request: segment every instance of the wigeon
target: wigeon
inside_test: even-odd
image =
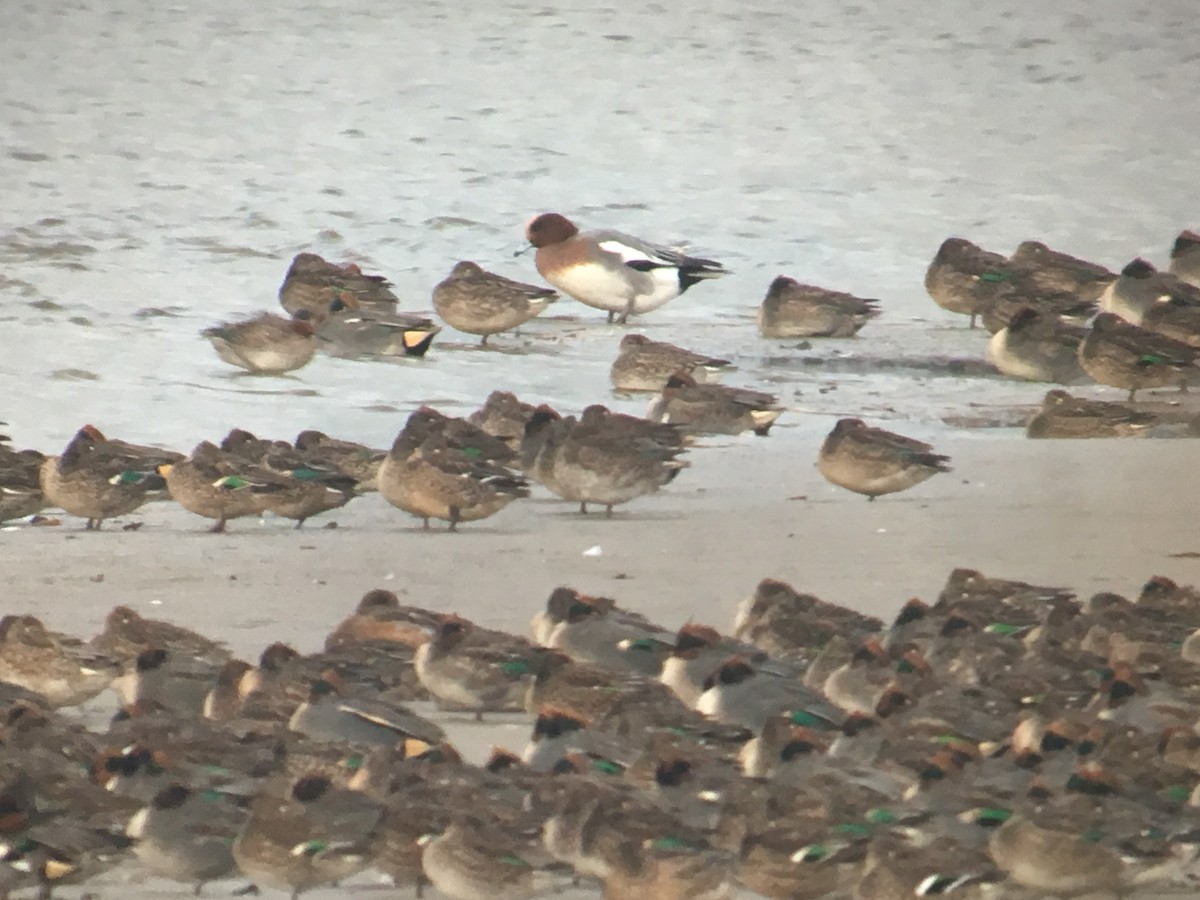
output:
[[[630,315],[639,315],[661,307],[699,281],[727,274],[727,270],[718,262],[694,257],[612,230],[583,233],[567,218],[557,213],[546,213],[534,217],[525,228],[529,244],[537,249],[536,264],[539,273],[556,288],[586,305],[607,311],[609,321],[625,323]]]

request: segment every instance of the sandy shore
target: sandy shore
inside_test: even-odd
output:
[[[1189,441],[1044,441],[937,438],[937,450],[950,454],[955,471],[874,503],[824,483],[813,464],[822,423],[778,431],[767,439],[741,438],[691,452],[692,467],[663,492],[621,508],[612,519],[578,513],[541,493],[457,534],[421,531],[419,525],[372,494],[325,518],[339,527],[327,530],[319,517],[297,533],[283,520],[239,520],[223,536],[203,533],[208,523],[169,504],[155,504],[136,513],[144,528],[123,533],[116,522],[99,534],[83,532],[79,521],[64,517],[63,527],[7,529],[0,537],[7,610],[36,612],[54,626],[85,635],[95,631],[112,605],[122,603],[220,636],[238,653],[253,654],[271,640],[285,639],[308,651],[373,586],[389,587],[413,604],[460,613],[488,625],[521,632],[555,585],[608,594],[670,627],[690,618],[728,629],[736,603],[768,575],[835,602],[886,617],[911,595],[933,600],[951,568],[964,565],[995,575],[1069,586],[1085,595],[1100,589],[1131,593],[1156,572],[1186,583],[1200,581],[1200,559],[1176,556],[1200,550],[1191,482],[1196,450]]]
[[[87,533],[70,517],[58,528],[19,527],[0,534],[7,611],[36,612],[56,627],[88,635],[116,602],[218,635],[237,652],[251,654],[276,638],[313,650],[367,588],[388,586],[413,604],[460,613],[490,626],[524,632],[530,617],[559,583],[610,595],[671,627],[689,618],[728,629],[735,604],[768,575],[852,608],[887,616],[911,595],[934,599],[951,567],[964,565],[995,575],[1066,585],[1085,594],[1101,589],[1132,593],[1153,573],[1192,583],[1200,577],[1200,560],[1174,555],[1200,551],[1191,482],[1196,446],[1188,441],[1043,441],[943,438],[936,449],[951,455],[954,472],[874,503],[824,483],[813,465],[817,437],[810,428],[795,428],[762,439],[742,438],[691,452],[692,467],[662,493],[621,508],[612,519],[578,513],[541,493],[457,534],[428,532],[372,494],[325,518],[336,530],[315,519],[297,533],[283,520],[239,520],[223,536],[204,533],[207,522],[166,503],[139,510],[142,530]]]
[[[34,611],[55,627],[89,636],[117,602],[199,629],[251,657],[271,640],[285,639],[305,651],[318,649],[327,631],[372,587],[387,586],[409,603],[460,613],[485,624],[523,633],[552,588],[561,583],[609,595],[670,627],[691,619],[730,629],[735,605],[768,575],[826,599],[888,617],[911,595],[933,600],[953,566],[978,568],[987,574],[1069,586],[1085,596],[1100,589],[1132,594],[1154,573],[1188,583],[1200,582],[1200,539],[1191,526],[1196,508],[1190,484],[1196,445],[1186,441],[1027,441],[1023,439],[938,438],[938,449],[951,455],[955,470],[903,494],[872,503],[824,483],[812,462],[825,422],[811,422],[759,439],[734,439],[691,453],[693,467],[661,494],[633,504],[610,519],[575,514],[568,505],[538,496],[457,534],[426,531],[373,495],[335,513],[338,528],[308,527],[297,533],[284,521],[241,520],[225,535],[206,534],[206,523],[167,503],[141,510],[142,530],[86,533],[74,519],[57,528],[19,527],[0,534],[7,612]],[[448,731],[476,761],[495,743],[521,748],[530,723],[515,715],[484,724],[450,721]],[[138,880],[137,868],[129,864],[109,878]]]

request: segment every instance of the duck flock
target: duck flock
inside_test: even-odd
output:
[[[531,480],[587,512],[589,503],[606,511],[660,489],[689,465],[682,456],[698,434],[766,434],[785,409],[771,393],[716,384],[733,363],[627,332],[610,371],[616,391],[656,393],[646,417],[619,414],[598,403],[570,416],[497,390],[467,419],[449,417],[426,406],[414,411],[390,448],[373,448],[306,429],[291,443],[235,429],[218,442],[204,440],[187,455],[109,437],[87,424],[56,457],[0,444],[0,521],[30,516],[52,506],[86,519],[89,529],[167,495],[223,532],[228,520],[268,512],[302,522],[374,490],[394,506],[421,519],[457,524],[487,518],[530,491]],[[1090,380],[1129,391],[1125,403],[1077,398],[1056,387],[1026,429],[1030,437],[1085,437],[1200,433],[1187,414],[1140,409],[1134,403],[1138,390],[1192,384],[1200,375],[1200,235],[1185,230],[1174,241],[1168,273],[1138,257],[1118,273],[1027,240],[1008,258],[956,237],[945,240],[926,272],[925,287],[939,306],[981,320],[992,333],[987,353],[1000,372],[1017,378],[1068,385]],[[425,356],[441,328],[429,317],[396,311],[397,299],[384,277],[303,252],[294,258],[278,294],[288,318],[269,313],[203,331],[223,360],[257,374],[283,374],[309,363],[319,347],[338,354],[369,359]],[[525,231],[540,274],[556,289],[620,322],[657,309],[698,283],[727,274],[724,266],[609,230],[582,233],[560,213],[535,216]],[[847,417],[836,423],[818,452],[818,468],[829,482],[871,498],[907,489],[949,468],[949,460],[926,443]],[[559,298],[556,290],[510,280],[462,260],[432,292],[436,313],[455,329],[487,339],[535,318]],[[780,277],[771,283],[758,312],[759,330],[767,338],[851,337],[880,313],[878,302]]]
[[[250,663],[207,636],[117,606],[90,640],[50,631],[31,614],[0,619],[0,833],[0,891],[81,884],[121,863],[194,889],[225,878],[296,895],[367,872],[409,897],[431,883],[441,896],[469,900],[519,900],[574,889],[613,900],[720,900],[741,897],[885,900],[946,894],[961,898],[1107,898],[1194,895],[1200,870],[1200,592],[1156,576],[1132,599],[1106,592],[1083,600],[1069,590],[998,579],[960,568],[932,604],[910,599],[887,624],[767,579],[735,609],[729,632],[693,621],[672,632],[610,599],[559,586],[531,618],[528,638],[485,628],[459,616],[403,605],[390,590],[370,590],[310,656],[276,642]],[[520,746],[494,748],[485,761],[468,763],[441,726],[456,720],[461,733],[499,720],[529,729]],[[103,716],[106,690],[116,694],[120,710],[102,727],[86,727]]]
[[[1200,871],[1200,592],[1156,575],[1132,598],[1033,585],[955,569],[933,603],[911,598],[888,624],[767,579],[738,607],[727,630],[693,621],[671,630],[612,600],[560,586],[532,616],[528,638],[487,629],[458,615],[406,606],[389,590],[370,590],[314,655],[273,643],[253,662],[236,658],[217,640],[118,606],[93,638],[53,632],[31,614],[0,618],[0,894],[82,883],[131,858],[147,872],[196,888],[224,878],[295,895],[373,871],[401,890],[469,900],[519,900],[573,889],[614,900],[721,900],[743,897],[879,900],[945,894],[963,898],[1114,898],[1194,894]],[[495,514],[538,484],[566,502],[606,510],[656,491],[682,473],[699,434],[767,434],[784,410],[769,393],[717,384],[733,363],[626,332],[610,372],[616,390],[656,394],[644,419],[593,405],[572,416],[497,390],[467,419],[419,407],[386,450],[308,430],[285,442],[238,429],[185,453],[132,443],[85,424],[57,456],[0,445],[0,522],[58,508],[95,528],[167,496],[222,531],[229,520],[268,512],[301,523],[371,490],[408,515],[457,526]],[[1009,258],[951,237],[930,264],[925,283],[933,300],[989,327],[991,360],[1013,377],[1072,385],[1088,378],[1130,393],[1125,403],[1080,400],[1056,387],[1028,428],[1031,437],[1086,437],[1147,433],[1163,420],[1135,403],[1138,390],[1189,385],[1200,369],[1200,236],[1186,231],[1174,243],[1170,274],[1137,259],[1118,274],[1028,241]],[[304,366],[319,348],[353,357],[423,357],[440,329],[432,318],[398,312],[386,279],[303,252],[292,263],[279,294],[289,318],[268,314],[204,331],[223,360],[261,375]],[[725,267],[611,231],[583,232],[553,212],[527,226],[539,273],[557,290],[622,322],[660,307]],[[949,470],[949,460],[925,443],[846,417],[836,422],[816,456],[825,479],[873,500]],[[485,341],[539,315],[558,295],[460,262],[433,293],[438,316]],[[757,316],[765,338],[851,337],[881,313],[877,302],[777,277]],[[528,726],[528,740],[471,764],[442,727],[476,728],[482,719]]]

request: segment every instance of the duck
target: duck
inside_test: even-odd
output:
[[[456,814],[440,833],[429,833],[421,837],[423,871],[427,879],[442,894],[454,900],[519,900],[559,892],[569,885],[569,877],[537,868],[524,856],[526,849],[513,839],[512,832],[496,823],[488,822],[472,814],[463,812]]]
[[[265,499],[266,510],[284,518],[295,520],[297,530],[312,516],[344,506],[357,495],[357,482],[335,466],[326,465],[316,454],[311,458],[283,441],[263,441],[241,429],[235,429],[221,442],[220,449],[238,463],[260,470],[260,478],[267,472],[278,476],[278,488]]]
[[[1140,322],[1141,327],[1181,342],[1195,348],[1200,348],[1200,302],[1177,292],[1167,299],[1157,303],[1147,309]],[[1200,288],[1196,290],[1200,296]]]
[[[1172,245],[1170,256],[1169,272],[1181,280],[1200,288],[1200,233],[1190,229],[1183,229],[1176,238]]]
[[[1131,325],[1142,325],[1144,317],[1158,305],[1169,302],[1184,306],[1200,306],[1200,288],[1183,281],[1174,275],[1159,271],[1148,261],[1139,257],[1127,264],[1116,279],[1108,285],[1099,302],[1100,309],[1104,312],[1115,314]]]
[[[790,277],[781,275],[773,279],[757,312],[757,323],[761,334],[766,338],[787,339],[814,337],[846,338],[854,336],[868,322],[879,315],[878,300],[860,298],[851,294],[801,283]]]
[[[232,852],[239,869],[255,883],[289,892],[294,900],[308,890],[339,881],[367,868],[372,861],[374,832],[382,816],[382,808],[359,792],[336,787],[326,777],[307,775],[292,782],[276,779],[264,785],[252,802],[248,815],[232,845]]]
[[[278,375],[297,370],[307,365],[315,355],[316,349],[315,333],[310,313],[301,309],[290,319],[266,312],[245,320],[223,323],[205,329],[200,333],[211,342],[218,355],[224,362],[254,374]]]
[[[837,730],[844,718],[843,714],[816,691],[804,687],[799,681],[760,674],[746,658],[734,656],[723,661],[706,679],[695,707],[697,711],[720,722],[739,725],[759,733],[771,717],[781,712],[795,709],[802,710],[815,726],[825,730]]]
[[[939,473],[951,471],[948,457],[934,453],[932,445],[882,429],[868,426],[862,419],[844,418],[838,421],[823,443],[819,453],[818,466],[820,472],[831,483],[866,496],[872,501],[879,496],[906,490]]]
[[[605,879],[602,894],[603,900],[624,900],[631,897],[646,897],[655,900],[734,900],[741,895],[734,880],[732,860],[728,854],[701,847],[696,847],[670,838],[625,841],[614,856],[612,869]]]
[[[220,664],[212,658],[200,657],[159,646],[142,651],[135,659],[125,665],[122,673],[113,679],[112,686],[123,706],[150,705],[157,709],[169,710],[187,716],[197,716],[202,713],[207,695],[216,682]]]
[[[973,328],[983,306],[999,292],[1009,290],[1010,283],[1019,278],[1019,270],[1000,254],[985,250],[967,239],[955,237],[944,240],[927,269],[924,282],[927,292],[937,305],[951,312],[970,316],[969,327]]]
[[[386,642],[402,645],[414,650],[426,641],[438,624],[437,615],[427,610],[402,605],[394,591],[377,588],[365,592],[354,610],[331,631],[325,642],[326,650],[366,643]]]
[[[1010,263],[1027,271],[1033,281],[1042,292],[1073,295],[1086,302],[1096,302],[1109,284],[1116,278],[1115,274],[1103,265],[1052,249],[1043,242],[1035,240],[1027,240],[1020,243],[1008,259]]]
[[[339,265],[328,262],[315,253],[301,252],[294,257],[278,293],[281,306],[292,316],[303,309],[316,317],[327,313],[334,300],[340,297],[352,297],[361,308],[385,312],[395,311],[399,298],[390,290],[391,284],[384,276],[363,274],[359,266],[353,263]]]
[[[1200,350],[1124,321],[1116,314],[1105,312],[1096,317],[1079,350],[1080,363],[1085,372],[1097,382],[1128,391],[1128,400],[1132,403],[1138,390],[1176,385],[1183,391],[1200,373],[1196,372]]]
[[[821,599],[815,595],[799,592],[792,585],[774,578],[763,578],[752,594],[740,602],[736,610],[732,635],[737,639],[747,641],[773,657],[780,659],[818,654],[836,637],[858,643],[880,632],[884,626],[882,620]]]
[[[631,315],[639,315],[655,310],[684,293],[695,284],[727,274],[725,267],[716,261],[695,257],[612,230],[581,233],[576,225],[563,215],[554,212],[537,215],[526,225],[526,239],[536,251],[536,268],[545,280],[563,293],[588,306],[608,312],[608,322],[625,324]]]
[[[104,655],[94,652],[79,640],[49,631],[40,619],[32,615],[10,615],[0,617],[0,681],[26,688],[41,695],[50,708],[78,706],[105,691],[119,670],[118,662]]]
[[[1158,417],[1151,413],[1134,409],[1124,403],[1092,400],[1075,397],[1061,389],[1047,391],[1039,411],[1030,418],[1026,426],[1026,437],[1036,439],[1127,437],[1143,434],[1158,422]]]
[[[333,300],[325,316],[315,328],[316,344],[328,353],[344,357],[423,358],[442,329],[431,319],[422,315],[379,310],[365,306],[352,296],[343,295]]]
[[[317,741],[388,747],[394,747],[411,738],[433,745],[442,743],[447,738],[441,728],[399,704],[389,703],[379,698],[344,696],[344,682],[332,673],[313,681],[308,698],[298,706],[288,721],[288,729]]]
[[[765,437],[785,409],[778,405],[778,398],[774,395],[758,391],[715,384],[701,384],[685,372],[676,372],[669,377],[658,397],[651,403],[646,418],[680,426],[689,433],[736,435],[751,430],[756,436]]]
[[[1033,307],[1026,306],[1016,313],[1006,326],[993,334],[988,346],[988,357],[1002,374],[1025,380],[1067,384],[1086,378],[1078,358],[1078,349],[1085,336],[1085,329],[1062,322],[1056,317],[1043,314]]]
[[[429,529],[429,520],[434,517],[448,522],[448,531],[455,532],[460,522],[478,521],[496,514],[517,499],[529,496],[527,481],[508,469],[478,458],[465,450],[451,446],[444,434],[435,433],[418,444],[409,433],[401,431],[380,468],[377,480],[380,494],[393,506],[422,519],[425,530]]]
[[[416,651],[414,667],[421,685],[445,707],[473,712],[479,720],[486,711],[524,711],[526,691],[543,659],[551,651],[541,651],[525,642],[502,639],[497,635],[488,636],[470,622],[456,615],[446,615],[442,620],[435,634]]]
[[[558,299],[557,291],[512,280],[485,270],[473,261],[459,261],[452,269],[449,275],[433,289],[433,304],[438,315],[453,328],[466,333],[481,336],[480,345],[486,345],[490,336],[514,329],[541,314]]]
[[[332,437],[318,430],[306,429],[298,434],[293,444],[295,450],[319,467],[335,469],[355,482],[354,490],[361,493],[378,491],[376,481],[379,468],[388,451],[352,441]]]
[[[497,390],[491,392],[482,406],[467,417],[467,421],[484,432],[505,442],[513,451],[518,451],[526,423],[536,408],[533,404],[523,402],[512,392]]]
[[[0,435],[0,523],[33,515],[45,508],[48,504],[40,484],[40,472],[46,456],[36,450],[29,449],[17,451],[11,448],[8,435]]]
[[[283,478],[240,462],[209,441],[203,441],[196,445],[189,457],[174,463],[161,465],[160,469],[171,497],[187,510],[203,517],[217,520],[210,530],[214,533],[223,533],[229,520],[264,513],[269,507],[273,494],[280,492],[286,483]]]
[[[563,419],[552,411],[539,408],[526,425],[521,452],[522,465],[525,471],[560,498],[579,503],[580,514],[586,514],[588,503],[604,505],[606,517],[611,517],[614,507],[653,492],[672,481],[689,464],[677,458],[683,451],[682,445],[665,444],[641,430],[633,430],[621,418],[614,421],[603,410],[594,410],[586,423],[571,417]]]
[[[108,438],[91,424],[84,426],[76,433],[60,455],[45,458],[40,471],[40,481],[43,492],[50,503],[70,514],[86,518],[86,530],[100,530],[104,520],[133,512],[150,500],[162,497],[166,482],[156,470],[158,466],[183,458],[181,454],[136,446]]]
[[[448,416],[429,406],[422,406],[411,412],[401,432],[417,446],[436,436],[442,438],[449,447],[465,452],[474,459],[504,465],[512,463],[518,455],[509,442],[494,436],[465,419]]]
[[[548,602],[548,608],[556,612],[560,602],[565,602],[566,608],[541,642],[544,646],[564,652],[574,660],[602,666],[613,670],[652,676],[657,676],[669,645],[662,640],[664,633],[651,631],[644,624],[613,613],[614,604],[604,598],[593,599],[568,588],[560,588],[555,591]]]
[[[623,336],[620,342],[617,356],[610,369],[610,380],[615,390],[626,392],[659,392],[671,374],[682,371],[701,383],[714,383],[734,367],[730,360],[707,356],[669,343],[653,340],[641,334],[631,333]]]
[[[192,885],[198,896],[206,883],[227,877],[234,873],[235,867],[231,846],[245,816],[233,798],[214,791],[195,791],[175,781],[157,793],[149,804],[135,814],[126,827],[126,834],[133,842],[133,854],[143,866],[157,876]]]

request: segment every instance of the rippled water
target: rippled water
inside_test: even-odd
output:
[[[18,443],[54,448],[85,420],[121,436],[184,446],[236,424],[281,437],[309,426],[385,444],[420,401],[465,412],[498,385],[572,409],[609,396],[607,369],[622,331],[569,301],[489,353],[447,328],[424,363],[394,365],[320,358],[290,379],[232,375],[197,332],[214,321],[276,306],[275,291],[294,252],[309,249],[389,275],[408,309],[429,308],[429,291],[461,257],[536,282],[531,256],[512,259],[529,215],[555,208],[587,227],[616,227],[722,260],[735,272],[636,322],[649,335],[738,359],[737,383],[768,384],[801,413],[780,423],[823,432],[836,412],[936,424],[976,403],[985,410],[1038,401],[1044,389],[991,376],[982,361],[986,336],[933,306],[922,290],[923,268],[944,236],[961,233],[1004,253],[1028,237],[1118,267],[1138,253],[1161,263],[1178,229],[1196,225],[1197,110],[1191,73],[1200,59],[1192,0],[1055,4],[889,4],[886,10],[827,1],[700,4],[683,16],[667,4],[380,3],[203,1],[172,6],[131,0],[6,4],[0,34],[0,191],[3,417]],[[815,342],[811,350],[759,338],[751,317],[770,280],[780,273],[882,299],[886,312],[853,341]],[[614,406],[641,411],[644,400],[618,397]],[[804,361],[839,356],[834,367]]]

